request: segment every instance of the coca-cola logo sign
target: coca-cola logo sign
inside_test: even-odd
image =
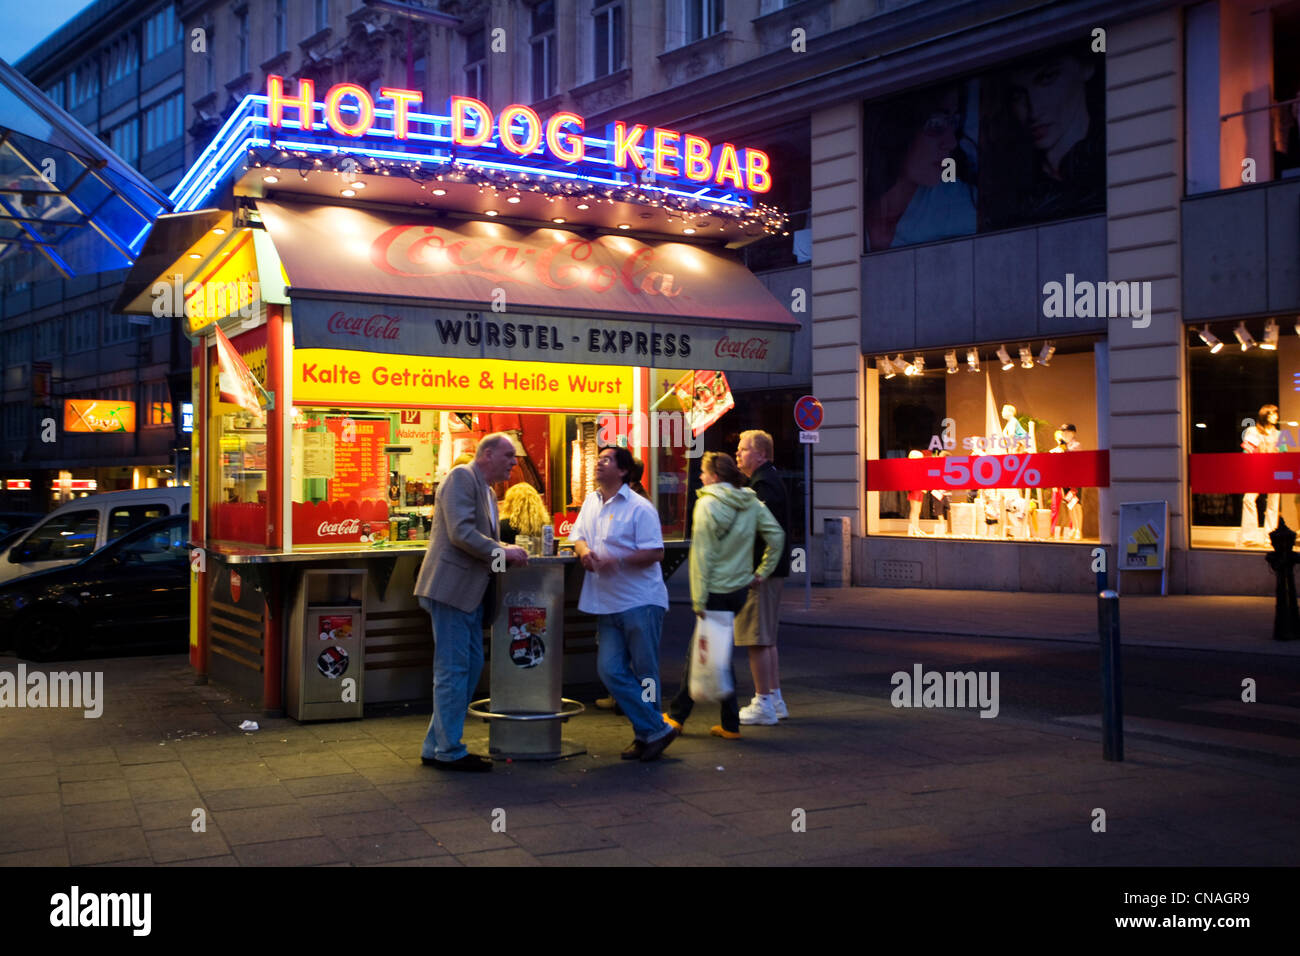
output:
[[[400,338],[400,330],[401,315],[378,313],[370,315],[348,315],[342,311],[337,311],[328,319],[327,326],[329,332],[333,334],[341,334],[392,341]]]
[[[508,282],[565,290],[581,287],[599,294],[615,289],[625,294],[676,297],[683,292],[678,275],[656,269],[656,250],[643,245],[624,251],[601,242],[576,237],[535,246],[493,238],[476,238],[434,226],[398,225],[385,230],[372,242],[370,256],[373,266],[390,275],[413,278],[434,275],[469,275],[495,282]]]
[[[766,358],[770,340],[762,337],[752,336],[746,339],[730,339],[725,333],[719,340],[715,348],[715,355],[720,358],[724,357],[745,359],[762,360]]]
[[[322,521],[317,528],[317,537],[337,537],[360,534],[360,520],[354,518],[335,522]]]

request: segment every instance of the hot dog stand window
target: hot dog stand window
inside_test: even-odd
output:
[[[515,440],[518,463],[509,480],[495,488],[500,499],[512,485],[525,481],[538,491],[555,528],[572,519],[594,485],[595,460],[603,438],[618,432],[617,413],[589,414],[479,412],[413,408],[383,410],[296,406],[293,411],[291,466],[293,549],[327,551],[331,546],[400,545],[428,541],[436,489],[452,467],[472,456],[483,435],[503,431]],[[681,538],[685,523],[686,459],[682,448],[652,448],[643,482],[653,501],[660,490],[658,502],[666,536]]]

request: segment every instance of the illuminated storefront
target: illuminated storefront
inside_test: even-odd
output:
[[[686,538],[690,468],[702,431],[731,405],[728,372],[787,372],[796,320],[726,249],[782,228],[782,216],[754,201],[776,173],[761,152],[637,124],[616,124],[605,138],[583,135],[581,117],[560,113],[546,122],[521,107],[491,117],[477,101],[453,98],[447,116],[423,114],[404,91],[383,90],[377,106],[361,88],[341,84],[315,104],[308,84],[287,97],[274,77],[265,97],[248,97],[175,191],[179,216],[161,219],[121,297],[125,310],[181,316],[194,343],[194,523],[196,607],[192,659],[199,668],[276,706],[283,688],[280,650],[299,583],[310,569],[367,568],[366,701],[426,697],[431,657],[427,619],[409,592],[428,536],[436,488],[485,433],[501,431],[514,437],[520,466],[496,492],[524,482],[536,488],[559,539],[594,483],[594,460],[601,444],[625,443],[648,464],[643,483],[659,511],[667,541]]]

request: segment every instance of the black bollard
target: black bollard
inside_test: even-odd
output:
[[[1119,609],[1119,594],[1111,589],[1100,592],[1098,610],[1101,659],[1103,760],[1123,761],[1122,682],[1120,648]]]
[[[1297,596],[1295,578],[1296,555],[1293,549],[1297,539],[1296,533],[1286,525],[1285,520],[1279,517],[1278,527],[1268,535],[1274,551],[1265,557],[1277,577],[1274,631],[1274,640],[1293,640],[1300,636],[1300,609],[1297,605]]]

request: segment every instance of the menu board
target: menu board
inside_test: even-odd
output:
[[[333,437],[334,465],[333,476],[329,484],[328,500],[332,502],[374,500],[387,501],[387,457],[384,450],[389,434],[389,424],[387,420],[360,419],[348,417],[332,417],[324,419],[327,429]]]
[[[334,477],[335,463],[334,447],[335,437],[331,432],[307,432],[303,434],[303,454],[302,477],[306,479],[329,479]]]

